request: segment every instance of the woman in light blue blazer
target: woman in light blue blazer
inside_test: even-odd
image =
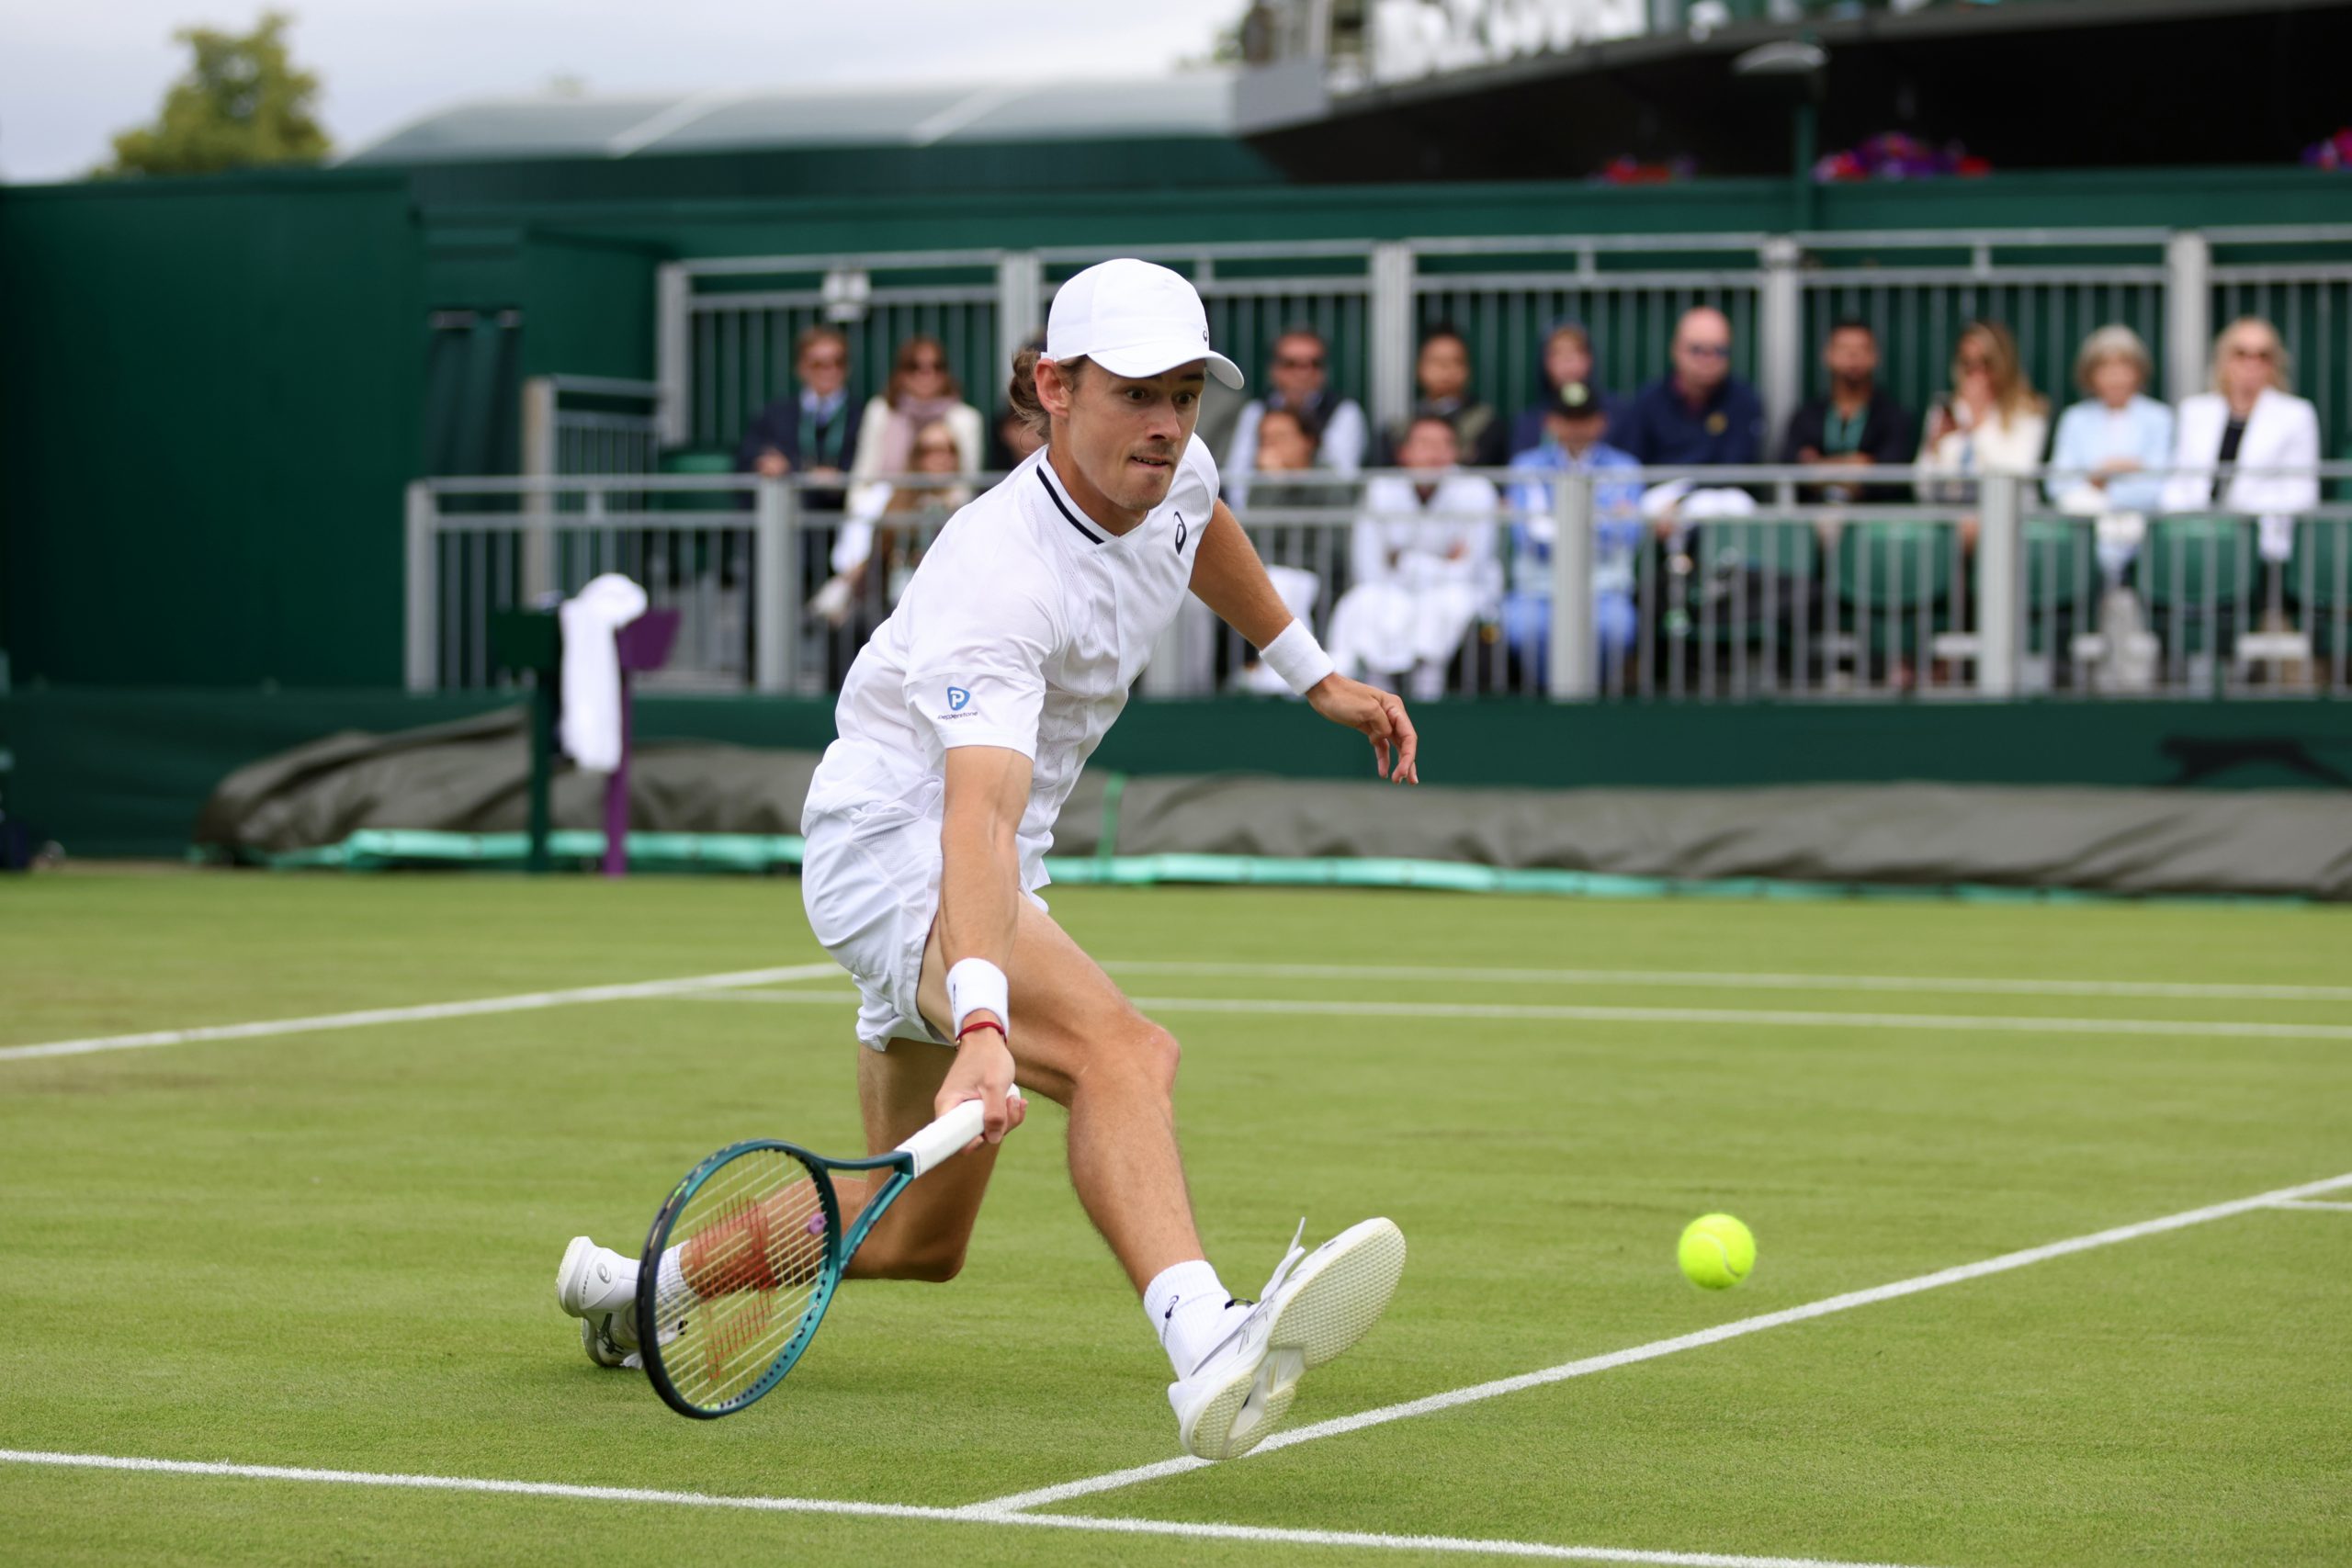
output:
[[[2145,344],[2128,327],[2118,324],[2102,327],[2085,339],[2075,366],[2075,380],[2088,397],[2065,410],[2057,427],[2046,485],[2050,502],[2067,513],[2104,517],[2161,511],[2165,488],[2163,473],[2172,459],[2175,421],[2171,409],[2143,393],[2154,367]],[[2109,581],[2119,579],[2139,546],[2138,528],[2102,526],[2098,549]]]

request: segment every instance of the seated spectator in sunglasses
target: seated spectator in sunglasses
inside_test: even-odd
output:
[[[1251,475],[1261,467],[1258,460],[1261,423],[1272,411],[1285,411],[1294,416],[1316,457],[1310,465],[1349,477],[1362,469],[1369,427],[1359,404],[1334,392],[1328,385],[1328,351],[1322,337],[1311,329],[1291,328],[1275,343],[1268,377],[1272,389],[1262,398],[1251,400],[1241,408],[1229,446],[1220,464],[1227,503],[1238,511],[1247,505]]]
[[[2275,327],[2258,317],[2245,317],[2232,322],[2215,342],[2211,391],[2190,395],[2179,406],[2173,466],[2162,502],[2167,512],[2191,512],[2207,509],[2255,515],[2260,519],[2259,549],[2265,561],[2282,562],[2292,553],[2294,513],[2318,505],[2319,423],[2313,403],[2293,394],[2290,360]]]
[[[936,338],[918,333],[899,344],[886,388],[865,406],[851,478],[861,484],[912,472],[914,443],[923,426],[944,421],[956,440],[962,473],[980,472],[984,457],[984,424],[978,411],[962,400],[959,382],[949,370],[943,345]]]
[[[1686,311],[1678,324],[1671,349],[1672,369],[1643,389],[1614,423],[1612,443],[1647,468],[1757,464],[1761,461],[1763,412],[1756,389],[1731,372],[1732,335],[1728,318],[1710,306]]]
[[[849,344],[845,334],[830,325],[805,328],[796,342],[795,375],[799,389],[772,400],[752,422],[738,446],[736,470],[775,479],[796,473],[813,479],[840,479],[858,450],[864,411],[850,400],[847,390]],[[843,491],[836,488],[811,489],[803,493],[803,504],[817,511],[832,511],[842,506]]]

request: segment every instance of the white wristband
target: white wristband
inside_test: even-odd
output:
[[[1302,695],[1336,671],[1336,664],[1302,620],[1295,619],[1261,650],[1262,661],[1281,677],[1295,694]]]
[[[955,1038],[960,1041],[967,1018],[976,1011],[990,1011],[1009,1032],[1009,983],[1003,971],[987,959],[968,956],[951,966],[945,978]]]

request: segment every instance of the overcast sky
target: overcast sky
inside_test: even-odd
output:
[[[469,98],[537,94],[555,77],[577,77],[591,94],[773,85],[1030,80],[1073,75],[1160,75],[1180,57],[1204,53],[1216,28],[1240,14],[1242,0],[1159,0],[1146,7],[1094,0],[288,0],[294,58],[323,79],[322,118],[339,151],[356,149],[428,110]],[[172,31],[194,24],[245,30],[265,6],[251,0],[0,0],[0,178],[20,183],[76,177],[108,155],[111,133],[153,119],[165,87],[187,59]]]

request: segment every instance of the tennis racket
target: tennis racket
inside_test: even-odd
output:
[[[641,1258],[635,1310],[642,1364],[660,1397],[681,1415],[707,1420],[743,1410],[779,1383],[806,1351],[856,1249],[898,1196],[919,1177],[967,1148],[982,1133],[983,1105],[977,1100],[962,1102],[885,1156],[836,1160],[777,1140],[752,1139],[719,1149],[689,1172],[664,1202],[650,1229]],[[831,1172],[890,1172],[845,1232]],[[677,1267],[664,1290],[662,1262],[674,1249]]]

